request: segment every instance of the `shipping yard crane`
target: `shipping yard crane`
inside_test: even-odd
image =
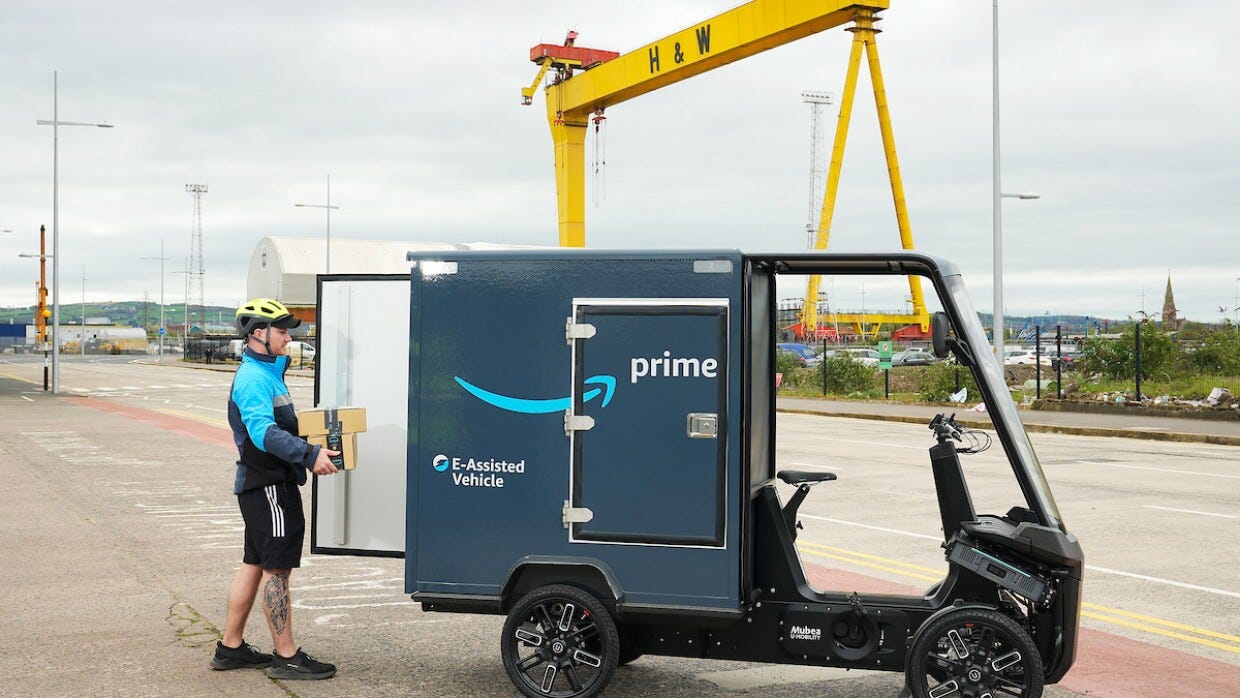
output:
[[[547,116],[552,135],[556,178],[559,240],[561,246],[585,247],[585,138],[589,124],[598,124],[609,107],[660,88],[830,28],[852,23],[854,36],[815,249],[826,249],[862,51],[867,54],[902,245],[904,249],[913,249],[913,245],[875,40],[877,13],[889,7],[891,0],[753,0],[625,54],[575,46],[577,32],[570,32],[563,45],[539,44],[531,49],[530,60],[540,67],[536,77],[522,92],[523,103],[528,105],[548,72],[554,71],[545,91]],[[925,331],[929,322],[918,277],[909,276],[913,313],[877,316],[839,315],[841,322],[918,322]],[[802,318],[806,334],[816,331],[818,282],[816,275],[809,280]]]

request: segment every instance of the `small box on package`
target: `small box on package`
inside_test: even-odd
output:
[[[346,407],[330,408],[321,407],[297,412],[299,434],[307,438],[307,442],[342,453],[331,460],[338,469],[353,470],[357,465],[356,435],[367,430],[365,408],[357,407]]]

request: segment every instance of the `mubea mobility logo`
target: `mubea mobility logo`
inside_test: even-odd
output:
[[[447,470],[450,464],[447,456],[442,454],[434,456],[432,463],[435,470],[439,472],[443,472]]]

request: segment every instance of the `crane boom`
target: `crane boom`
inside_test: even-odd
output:
[[[564,119],[584,118],[595,112],[682,80],[825,30],[852,22],[858,9],[884,10],[890,6],[890,0],[755,0],[724,12],[571,77],[556,85],[559,108]]]
[[[860,11],[876,12],[888,8],[891,0],[753,0],[622,55],[574,46],[575,32],[561,47],[543,44],[531,49],[531,60],[540,65],[540,75],[551,65],[557,73],[546,91],[546,110],[554,144],[560,245],[582,247],[585,243],[585,135],[591,116],[614,105],[690,77],[822,31],[851,22]],[[533,91],[526,87],[522,96],[527,98]]]

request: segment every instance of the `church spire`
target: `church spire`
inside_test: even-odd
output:
[[[1162,321],[1164,328],[1170,331],[1178,330],[1182,324],[1177,317],[1177,310],[1175,304],[1170,275],[1168,276],[1162,312]]]

